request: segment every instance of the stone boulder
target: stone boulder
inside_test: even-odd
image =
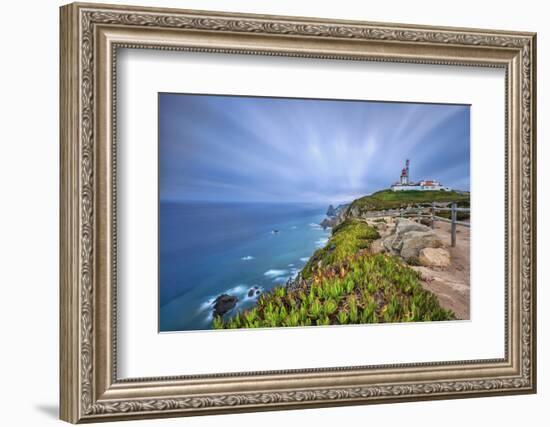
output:
[[[402,235],[408,232],[413,231],[419,231],[426,232],[430,231],[430,228],[426,226],[411,220],[403,218],[396,218],[396,227],[395,231],[396,235]]]
[[[401,237],[401,243],[399,252],[402,258],[406,260],[412,257],[418,257],[421,250],[425,248],[439,248],[443,246],[442,242],[433,231],[410,231],[405,233]]]
[[[394,253],[395,251],[393,248],[393,244],[395,239],[395,235],[393,234],[382,239],[382,244],[385,250],[391,253]]]
[[[385,248],[389,251],[395,253],[400,253],[402,249],[403,245],[404,237],[407,233],[414,232],[421,232],[430,233],[432,232],[430,228],[421,224],[419,224],[411,220],[403,218],[397,218],[396,221],[395,230],[394,234],[386,238],[383,243]]]
[[[372,254],[384,253],[388,251],[386,247],[384,245],[383,240],[379,239],[372,242],[370,247],[369,250]]]
[[[420,250],[418,259],[421,265],[431,267],[446,267],[450,265],[451,260],[449,251],[443,248],[434,248],[428,247]]]
[[[380,232],[385,233],[388,229],[388,228],[387,224],[382,222],[383,223],[378,223],[374,224],[374,227]]]

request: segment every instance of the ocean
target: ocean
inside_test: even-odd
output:
[[[159,328],[161,332],[211,329],[213,303],[218,296],[224,293],[238,297],[237,306],[225,315],[232,316],[238,311],[253,307],[259,295],[278,285],[284,285],[290,277],[295,277],[317,248],[324,247],[330,236],[330,229],[323,230],[319,225],[326,213],[327,205],[256,203],[218,203],[160,202],[159,280]]]

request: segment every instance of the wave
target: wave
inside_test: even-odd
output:
[[[217,297],[217,296],[215,297],[211,297],[200,305],[199,310],[199,311],[212,310],[214,303]]]
[[[301,272],[301,268],[300,268],[293,267],[288,270],[276,270],[279,272],[284,272],[284,274],[276,275],[270,275],[270,277],[273,277],[272,283],[285,283],[289,280],[292,279],[292,280],[296,279],[300,272]]]
[[[328,236],[323,238],[321,238],[316,241],[316,246],[320,248],[326,245],[326,244],[329,240]]]
[[[320,229],[323,228],[319,225],[321,224],[313,223],[309,223],[309,226],[316,229]]]
[[[245,256],[241,257],[241,260],[246,261],[254,259],[254,257],[250,255]]]
[[[304,263],[308,261],[310,257],[302,257],[301,256],[300,261],[304,262]]]
[[[286,275],[287,273],[288,275],[288,270],[274,269],[270,269],[264,273],[265,276],[272,277],[272,278]]]
[[[210,325],[213,320],[213,310],[210,310],[206,315],[204,319],[203,320],[203,324]]]
[[[224,291],[223,293],[229,294],[230,295],[234,295],[238,296],[243,294],[248,291],[248,286],[245,284],[240,284]]]
[[[198,312],[205,313],[204,321],[211,322],[212,320],[214,303],[220,294],[227,294],[237,297],[237,301],[234,308],[230,312],[236,312],[244,306],[246,308],[250,306],[259,296],[265,292],[264,287],[257,285],[249,286],[245,284],[239,284],[222,292],[214,296],[210,296],[199,305]]]

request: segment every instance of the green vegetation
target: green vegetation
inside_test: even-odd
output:
[[[419,274],[404,264],[396,257],[381,254],[373,255],[367,249],[372,241],[379,237],[376,230],[362,222],[348,219],[333,229],[333,235],[325,247],[317,251],[303,269],[298,287],[290,291],[283,287],[278,287],[260,297],[256,306],[252,309],[237,313],[234,317],[227,319],[216,317],[213,322],[213,328],[247,328],[371,323],[450,320],[456,318],[452,312],[441,308],[435,296],[421,287]]]
[[[391,190],[383,190],[361,198],[354,200],[350,207],[350,211],[359,211],[357,212],[383,210],[403,208],[410,204],[421,204],[435,202],[457,202],[458,206],[463,207],[469,207],[470,203],[470,195],[466,193],[458,193],[454,191],[399,191],[395,192]]]
[[[324,266],[332,265],[352,256],[362,249],[368,249],[372,241],[381,237],[375,229],[360,221],[349,219],[333,228],[332,234],[331,238],[324,248],[317,250],[309,260],[302,270],[301,274],[304,279],[309,279],[314,271],[319,265]]]

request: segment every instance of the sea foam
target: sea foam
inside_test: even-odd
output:
[[[226,290],[224,293],[231,295],[236,295],[237,296],[245,294],[248,290],[248,286],[243,284],[239,284],[241,285],[237,285],[232,288]]]
[[[316,246],[319,247],[323,247],[329,240],[329,238],[327,237],[325,238],[321,238],[316,241]]]
[[[263,274],[266,276],[271,277],[273,278],[286,275],[287,273],[288,275],[288,270],[272,269],[270,269]]]

